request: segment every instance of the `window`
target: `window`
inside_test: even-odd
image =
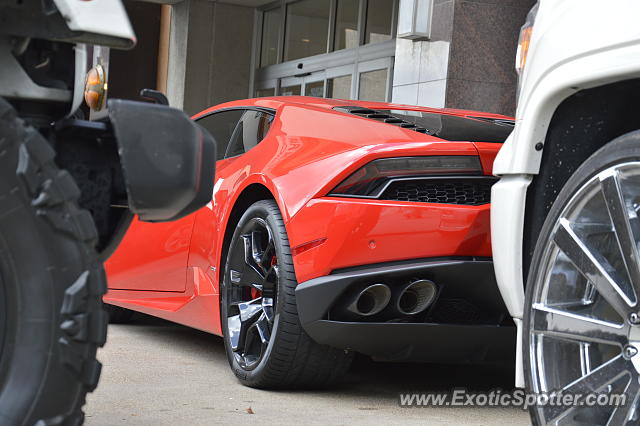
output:
[[[353,48],[359,46],[358,17],[359,19],[359,0],[338,0],[336,15],[336,20],[334,46],[334,50],[339,50],[347,48]]]
[[[256,92],[256,97],[270,97],[275,95],[275,88],[266,88],[264,89],[257,89]]]
[[[344,99],[387,100],[392,73],[396,45],[394,41],[399,0],[274,0],[261,9],[263,28],[257,33],[259,49],[254,53],[257,67],[252,75],[256,96],[287,96],[298,95]],[[279,30],[266,28],[269,22],[279,22]],[[275,64],[266,49],[276,52],[277,60]],[[277,37],[277,44],[271,43]]]
[[[327,98],[350,99],[351,95],[351,87],[352,75],[343,76],[332,78],[327,80]]]
[[[278,61],[278,45],[281,20],[281,8],[277,8],[265,11],[263,15],[262,38],[262,42],[260,58],[260,66],[266,66],[276,64]]]
[[[360,73],[360,82],[358,99],[369,101],[379,101],[383,102],[386,100],[387,82],[387,69],[377,70]]]
[[[217,146],[217,160],[223,159],[228,145],[237,124],[244,111],[242,110],[225,110],[227,111],[216,112],[195,121],[205,128],[215,138]]]
[[[314,82],[306,83],[305,88],[305,96],[320,97],[324,97],[324,81],[316,81],[318,82]]]
[[[293,85],[289,86],[281,87],[280,90],[279,94],[282,96],[296,96],[301,94],[301,85]]]
[[[368,0],[366,19],[366,25],[365,44],[376,43],[392,39],[392,27],[394,11],[394,2],[389,0]]]
[[[329,23],[330,6],[331,0],[302,0],[287,5],[284,56],[285,61],[293,60],[318,54],[327,52],[327,42]]]
[[[226,158],[232,157],[244,154],[257,145],[267,134],[271,126],[273,119],[273,115],[264,111],[250,110],[245,110],[233,135],[232,141],[227,151]]]
[[[399,0],[280,0],[280,6],[271,5],[262,10],[262,27],[257,58],[258,68],[268,67],[283,62],[292,61],[330,52],[359,47],[365,44],[373,44],[394,39]]]

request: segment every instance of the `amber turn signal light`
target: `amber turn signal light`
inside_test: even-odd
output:
[[[99,111],[103,106],[106,95],[107,89],[106,74],[103,67],[100,65],[96,65],[87,72],[85,83],[84,98],[87,105],[94,111]]]
[[[525,66],[530,43],[531,39],[532,31],[532,26],[528,26],[522,28],[519,39],[516,56],[516,71],[521,74]]]

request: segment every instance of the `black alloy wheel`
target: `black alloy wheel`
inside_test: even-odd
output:
[[[232,370],[243,385],[260,388],[317,388],[335,382],[345,374],[352,360],[352,354],[342,350],[318,344],[310,339],[300,324],[295,299],[296,278],[285,226],[277,204],[272,200],[263,200],[255,203],[247,209],[238,223],[228,248],[221,289],[221,317],[226,353]]]
[[[231,285],[227,290],[227,328],[234,357],[240,366],[248,371],[257,365],[264,355],[270,339],[274,320],[274,302],[277,296],[278,268],[274,242],[271,231],[264,219],[256,217],[249,220],[242,230],[240,238],[230,254],[228,269]]]

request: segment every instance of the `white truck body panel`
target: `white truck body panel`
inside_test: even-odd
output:
[[[135,44],[135,35],[121,0],[93,0],[89,1],[79,0],[53,0],[56,6],[66,21],[68,26],[72,30],[100,34],[130,40]]]

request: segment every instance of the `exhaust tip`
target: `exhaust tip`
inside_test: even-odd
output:
[[[357,294],[353,301],[346,309],[361,316],[372,316],[382,311],[388,304],[391,297],[391,291],[387,285],[379,283],[380,284],[374,284],[367,287]]]
[[[437,294],[437,286],[433,281],[424,279],[422,280],[417,280],[410,283],[402,290],[398,298],[396,308],[401,314],[408,315],[413,315],[425,311],[434,301]]]

